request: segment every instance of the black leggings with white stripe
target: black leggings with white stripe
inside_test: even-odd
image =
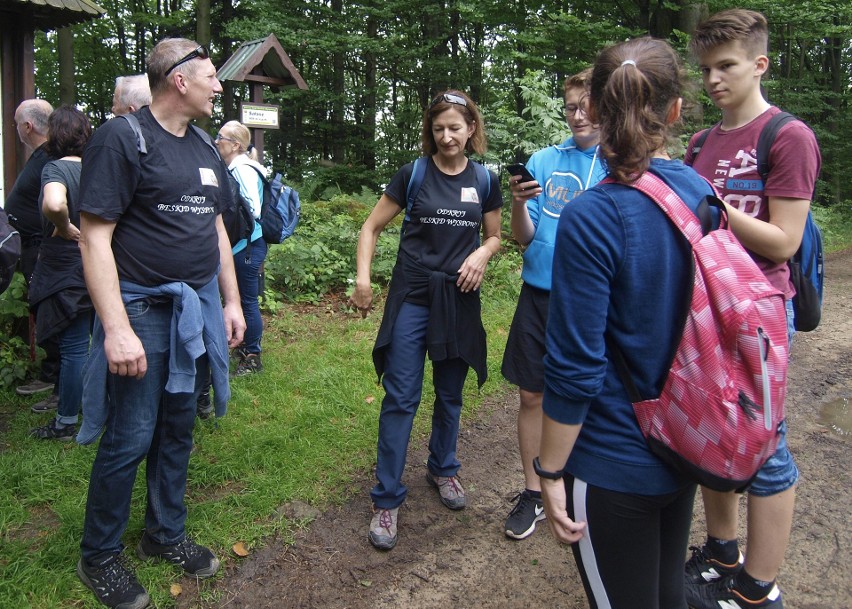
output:
[[[645,496],[611,491],[589,485],[581,480],[566,475],[565,480],[569,517],[587,523],[583,538],[571,547],[592,609],[687,609],[684,593],[684,570],[696,485],[691,485],[669,495]]]

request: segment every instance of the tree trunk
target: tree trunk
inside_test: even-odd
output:
[[[70,27],[66,27],[57,30],[57,42],[59,54],[59,95],[61,104],[74,105],[75,101],[74,56],[73,44],[74,40],[73,32]]]

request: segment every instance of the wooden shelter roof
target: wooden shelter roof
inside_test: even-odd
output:
[[[91,0],[0,0],[0,14],[5,18],[14,18],[18,15],[27,15],[32,17],[36,28],[46,30],[59,28],[97,18],[106,13],[104,9]]]
[[[308,88],[295,66],[274,35],[272,34],[264,38],[243,43],[233,54],[218,71],[217,76],[220,81],[249,82],[264,84],[273,87],[297,87],[302,90]]]

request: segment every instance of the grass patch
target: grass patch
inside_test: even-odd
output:
[[[297,499],[321,510],[350,498],[374,465],[379,412],[383,391],[376,381],[370,354],[380,321],[380,311],[364,320],[343,310],[339,303],[316,307],[284,306],[266,322],[263,374],[235,379],[228,415],[217,421],[196,421],[195,448],[188,473],[188,532],[201,543],[212,546],[223,561],[234,560],[230,548],[241,541],[251,550],[275,532],[287,539],[303,522],[289,521],[281,507]],[[98,608],[94,597],[78,580],[73,569],[78,558],[89,473],[97,449],[69,443],[37,441],[28,437],[28,429],[49,419],[49,415],[33,415],[28,408],[37,398],[21,398],[6,388],[0,394],[0,476],[5,490],[0,496],[0,607],[66,608]],[[501,282],[483,286],[483,317],[489,336],[489,381],[479,392],[472,372],[466,385],[464,417],[470,417],[488,396],[504,389],[499,367],[519,287],[516,253],[497,259],[492,269]],[[167,565],[140,563],[134,559],[138,576],[151,595],[154,607],[168,607],[176,604],[168,589],[173,582],[192,585]],[[144,471],[136,480],[130,522],[123,540],[131,556],[144,526]],[[428,433],[434,397],[427,369],[422,404],[415,423],[415,435]],[[212,591],[201,582],[201,598],[211,598]]]

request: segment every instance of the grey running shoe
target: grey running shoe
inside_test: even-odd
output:
[[[143,609],[149,605],[150,598],[143,586],[139,583],[134,574],[128,567],[122,554],[114,554],[102,560],[97,564],[90,566],[81,558],[77,564],[76,571],[79,578],[86,586],[92,590],[98,600],[103,604],[112,609]]]
[[[54,383],[37,379],[27,384],[19,386],[15,390],[17,394],[25,396],[43,392],[54,389]]]
[[[712,558],[706,546],[689,546],[693,556],[685,564],[685,584],[690,585],[702,585],[714,582],[738,572],[743,568],[744,558],[743,553],[739,553],[737,562],[728,565]]]
[[[181,567],[186,574],[202,578],[212,577],[218,570],[220,562],[211,550],[192,541],[189,537],[185,537],[182,541],[172,545],[162,545],[150,539],[146,533],[142,537],[137,547],[137,556],[143,560],[155,558]]]
[[[531,496],[527,489],[513,497],[512,501],[517,501],[506,520],[504,528],[506,536],[518,540],[524,539],[529,536],[535,531],[536,523],[546,518],[542,499]]]
[[[465,491],[456,476],[448,477],[436,476],[427,471],[426,477],[428,482],[438,490],[441,502],[447,507],[452,510],[462,510],[466,505]]]
[[[686,584],[685,589],[687,604],[691,609],[783,609],[782,596],[777,584],[773,584],[769,592],[764,598],[756,600],[749,600],[735,589],[735,576],[728,576],[709,584]]]
[[[51,394],[50,396],[43,400],[36,403],[31,406],[31,412],[38,414],[42,414],[58,408],[59,400],[59,396],[56,394]]]
[[[49,440],[72,441],[76,433],[78,427],[74,424],[66,425],[59,424],[55,417],[49,423],[43,426],[34,428],[30,430],[30,436],[38,439]]]
[[[390,550],[395,546],[398,540],[397,528],[399,507],[390,509],[374,508],[374,514],[371,520],[368,538],[372,545],[378,549],[385,550]]]

